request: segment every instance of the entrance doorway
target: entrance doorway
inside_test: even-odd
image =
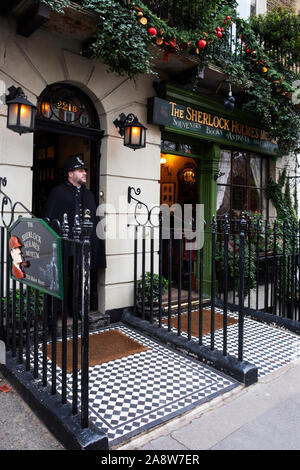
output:
[[[32,206],[33,215],[43,218],[45,204],[53,187],[65,181],[64,162],[70,155],[80,155],[88,169],[87,176],[87,187],[93,192],[97,206],[99,202],[100,152],[100,145],[102,134],[97,113],[91,100],[81,90],[76,87],[62,83],[57,83],[46,88],[39,98],[34,137],[33,177]],[[90,272],[91,310],[97,310],[98,303],[97,288],[97,269]]]
[[[34,135],[34,141],[33,180],[32,211],[38,217],[43,217],[44,206],[53,187],[65,181],[66,177],[64,169],[64,161],[71,155],[79,155],[85,163],[88,169],[87,176],[87,187],[92,191],[96,199],[99,192],[98,187],[97,158],[97,144],[93,141],[87,138],[78,137],[52,132],[36,131]]]
[[[161,186],[161,195],[160,200],[161,204],[166,204],[171,206],[178,203],[181,207],[183,215],[186,204],[192,205],[192,214],[194,219],[196,212],[196,205],[199,201],[198,184],[198,162],[195,158],[178,155],[161,153],[161,176],[160,180]],[[181,285],[183,290],[182,294],[184,300],[185,290],[187,292],[189,280],[189,253],[186,249],[186,240],[183,233],[182,242],[181,260],[179,256],[178,243],[174,243],[172,250],[172,284],[174,291],[174,300],[177,297],[175,292],[178,284],[178,277],[181,271]],[[168,244],[168,240],[164,240],[163,253],[163,274],[168,280],[169,274],[168,270],[170,253],[167,248]],[[192,289],[196,289],[197,255],[197,251],[192,252]],[[174,214],[171,208],[171,228],[172,226],[172,213]]]

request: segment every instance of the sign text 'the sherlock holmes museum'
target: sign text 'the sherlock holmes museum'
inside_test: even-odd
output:
[[[177,103],[173,101],[169,101],[156,97],[148,99],[148,122],[152,124],[162,125],[171,128],[188,132],[191,135],[201,137],[207,140],[230,144],[234,146],[247,147],[247,149],[273,155],[278,152],[278,148],[276,144],[270,140],[266,132],[262,129],[248,125],[234,119],[207,112]]]

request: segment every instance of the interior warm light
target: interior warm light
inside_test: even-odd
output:
[[[146,127],[139,123],[138,119],[135,115],[131,113],[126,116],[123,112],[119,117],[119,119],[114,120],[114,125],[119,128],[120,135],[124,136],[124,146],[131,148],[134,150],[142,148],[146,146]]]
[[[136,136],[137,135],[140,133],[140,128],[138,127],[132,127],[132,134]]]
[[[163,156],[161,156],[160,160],[160,164],[165,164],[167,161],[167,159]]]
[[[22,89],[13,86],[8,89],[9,93],[6,97],[6,103],[8,107],[7,120],[7,128],[19,133],[20,134],[34,131],[34,125],[36,110],[36,106],[35,106],[27,100]]]
[[[47,102],[43,102],[41,106],[42,114],[47,117],[51,116],[50,115],[50,104]]]

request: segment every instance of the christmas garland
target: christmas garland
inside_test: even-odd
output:
[[[248,22],[239,18],[232,7],[235,2],[214,2],[215,12],[205,16],[205,22],[200,29],[182,30],[172,27],[156,15],[139,0],[83,0],[81,8],[93,10],[97,17],[97,30],[90,49],[94,57],[99,57],[108,65],[110,70],[121,75],[126,75],[133,79],[142,74],[155,74],[153,67],[153,59],[157,52],[162,51],[165,62],[169,59],[170,54],[185,54],[197,57],[202,67],[209,64],[220,65],[227,76],[227,81],[238,85],[245,90],[247,100],[243,106],[243,110],[258,115],[263,123],[269,130],[270,136],[277,141],[281,153],[293,152],[299,145],[299,137],[300,117],[291,100],[294,91],[293,84],[299,77],[280,64],[275,64],[269,55],[259,43],[257,37],[257,21],[255,31]],[[232,56],[228,58],[222,57],[221,63],[214,51],[215,47],[225,47],[227,32],[234,22],[238,32],[242,54],[238,61],[234,61]],[[68,0],[62,2],[42,0],[57,10],[57,4],[62,3],[67,6]]]

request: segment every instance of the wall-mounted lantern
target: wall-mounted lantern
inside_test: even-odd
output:
[[[34,130],[35,117],[37,108],[32,103],[28,101],[22,89],[23,88],[11,86],[8,90],[10,94],[6,96],[6,104],[8,105],[7,124],[7,128],[12,130],[20,134],[25,133],[33,132]]]
[[[228,96],[223,99],[223,106],[230,111],[233,111],[235,106],[235,98],[234,98],[232,93],[231,84],[229,84],[229,91]]]
[[[123,112],[119,117],[119,119],[114,120],[114,125],[119,128],[119,134],[124,137],[124,145],[134,150],[142,148],[146,146],[146,127],[141,124],[138,119],[135,115],[131,113],[126,116]]]

